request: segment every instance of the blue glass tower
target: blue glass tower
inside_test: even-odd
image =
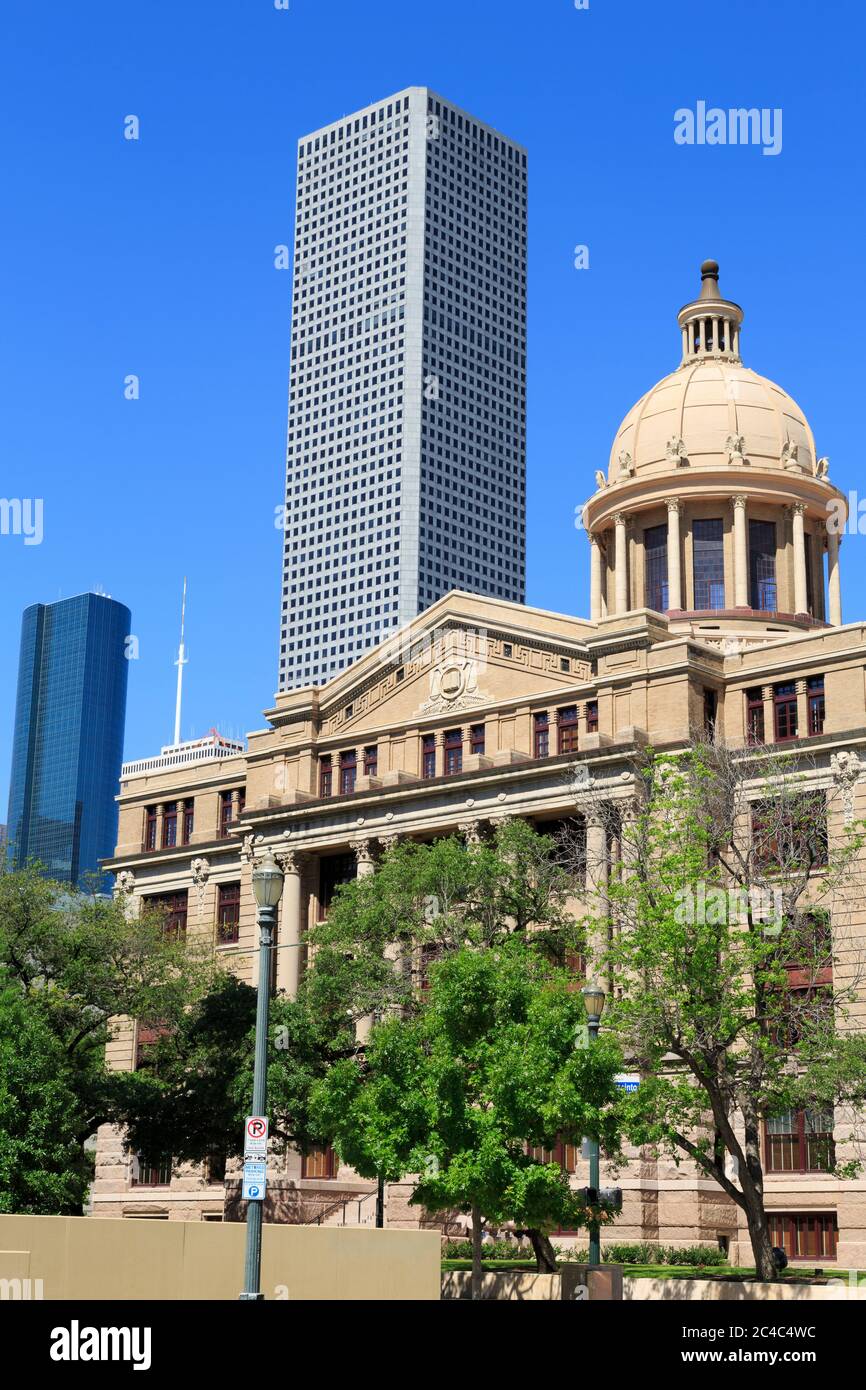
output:
[[[8,820],[9,860],[15,868],[37,859],[48,877],[75,885],[86,875],[98,873],[98,860],[114,853],[117,824],[117,794],[123,747],[128,669],[125,640],[130,631],[131,613],[125,606],[105,596],[89,593],[49,604],[32,604],[23,614]]]

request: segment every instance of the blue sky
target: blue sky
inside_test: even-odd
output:
[[[0,62],[0,114],[5,152],[0,270],[0,496],[44,499],[44,539],[38,546],[0,535],[0,819],[5,810],[21,609],[99,586],[131,607],[140,654],[130,671],[126,756],[148,756],[171,738],[181,582],[188,575],[188,665],[183,736],[257,728],[276,687],[281,539],[272,522],[283,489],[291,275],[274,269],[273,247],[291,242],[295,147],[298,136],[410,84],[426,84],[528,146],[530,189],[528,535],[528,602],[565,611],[588,611],[588,562],[573,510],[590,493],[620,419],[640,394],[679,362],[675,311],[697,292],[701,259],[720,260],[723,292],[744,305],[743,359],[787,388],[804,407],[840,487],[860,487],[864,356],[863,17],[857,4],[596,0],[579,12],[571,0],[438,0],[434,6],[397,0],[291,0],[287,12],[267,0],[40,3],[6,0]],[[756,147],[676,146],[674,111],[697,103],[783,109],[783,151],[769,158]],[[863,537],[856,536],[841,551],[846,618],[866,612]],[[140,400],[124,400],[124,377],[140,376]],[[124,117],[140,118],[140,140],[123,139]],[[589,246],[590,269],[572,266],[576,244]]]

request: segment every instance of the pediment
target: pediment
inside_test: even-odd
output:
[[[558,640],[555,623],[547,623],[548,631],[532,622],[533,611],[517,605],[496,604],[489,616],[483,613],[483,601],[475,600],[470,611],[443,600],[319,691],[319,736],[324,739],[344,732],[412,727],[453,715],[463,723],[486,710],[540,696],[548,690],[555,699],[592,679],[592,667],[583,645],[567,627],[577,621],[564,618],[562,638]],[[503,621],[503,609],[510,610],[508,622]]]

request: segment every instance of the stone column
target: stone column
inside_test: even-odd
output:
[[[732,497],[733,512],[734,564],[734,607],[743,608],[749,607],[748,556],[746,498],[743,494]]]
[[[680,519],[682,508],[678,498],[668,497],[666,501],[668,517],[667,554],[668,578],[668,609],[679,610],[683,607],[682,598],[681,560],[680,545]]]
[[[841,590],[839,560],[840,537],[838,533],[831,530],[828,534],[828,586],[829,608],[829,621],[831,625],[840,626],[843,620],[842,615]]]
[[[617,615],[622,614],[628,611],[627,538],[627,520],[624,513],[618,513],[614,515],[615,531],[615,608]]]
[[[357,866],[357,877],[359,878],[371,875],[376,871],[371,846],[371,839],[364,837],[352,840],[350,847],[356,856]]]
[[[288,850],[276,856],[285,875],[280,914],[276,977],[277,989],[284,992],[291,999],[296,998],[300,977],[302,924],[302,890],[301,877],[304,858],[295,850]]]
[[[372,853],[370,838],[362,837],[350,842],[350,846],[356,857],[358,878],[370,876],[375,872],[375,864]],[[374,1015],[366,1015],[358,1020],[356,1024],[356,1041],[362,1044],[366,1042],[374,1022]]]
[[[602,966],[599,959],[607,952],[609,903],[607,894],[608,870],[607,829],[602,807],[593,801],[578,803],[578,808],[583,814],[586,826],[586,896],[590,917],[595,918],[595,925],[590,926],[587,945],[591,959],[588,963],[587,972],[588,979],[602,980]]]
[[[589,537],[591,558],[591,621],[598,622],[602,615],[602,559],[600,543],[600,538],[594,533],[590,533]]]
[[[805,504],[797,502],[793,504],[792,514],[794,580],[794,610],[796,614],[805,614],[808,610],[808,597],[804,522]]]

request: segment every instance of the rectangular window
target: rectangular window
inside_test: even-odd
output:
[[[319,758],[319,796],[326,799],[332,795],[332,760],[330,755],[324,755]]]
[[[783,1249],[790,1259],[836,1260],[838,1227],[836,1212],[804,1213],[782,1213],[768,1210],[771,1243]]]
[[[546,710],[534,714],[534,757],[543,758],[549,756],[549,714]]]
[[[136,1049],[135,1062],[136,1070],[148,1067],[149,1055],[159,1040],[171,1031],[167,1025],[159,1023],[150,1023],[138,1022],[136,1028]]]
[[[472,726],[470,730],[470,749],[473,754],[483,755],[485,751],[485,724]]]
[[[336,1178],[338,1165],[336,1153],[330,1145],[320,1146],[312,1146],[309,1152],[302,1156],[302,1177],[307,1179],[330,1180]]]
[[[560,754],[578,751],[578,732],[577,709],[576,705],[558,709],[558,753]]]
[[[139,1154],[134,1161],[132,1176],[132,1186],[148,1187],[169,1186],[171,1181],[172,1173],[172,1163],[171,1156],[154,1156]]]
[[[357,762],[356,749],[344,751],[340,755],[340,795],[352,794],[355,789]]]
[[[325,920],[335,895],[340,886],[356,878],[357,866],[354,854],[329,855],[321,857],[319,863],[318,921]]]
[[[364,775],[367,777],[375,777],[377,774],[378,760],[378,750],[376,745],[364,748]]]
[[[146,808],[145,819],[145,824],[144,847],[145,851],[152,851],[156,849],[157,826],[157,811],[156,806],[150,806]]]
[[[747,743],[754,745],[763,743],[765,734],[764,723],[764,707],[761,688],[753,688],[745,691],[746,701],[746,727]]]
[[[229,790],[220,793],[219,823],[219,838],[224,838],[228,836],[230,828],[232,824],[232,792]]]
[[[430,734],[422,736],[422,777],[427,779],[436,777],[436,746],[435,735]]]
[[[239,937],[240,897],[240,883],[218,884],[217,917],[217,942],[222,945],[238,942]]]
[[[796,684],[792,681],[773,686],[774,710],[774,734],[776,742],[796,739],[798,732],[798,718]]]
[[[724,565],[724,528],[722,519],[696,519],[692,524],[693,556],[694,606],[697,610],[722,610],[725,606]]]
[[[771,803],[754,803],[752,810],[752,845],[757,865],[766,871],[775,871],[784,875],[800,874],[825,867],[828,861],[828,840],[826,794],[819,790],[787,797]]]
[[[165,803],[163,815],[162,848],[173,848],[177,843],[178,809],[177,802]]]
[[[749,520],[749,554],[750,606],[755,610],[775,612],[777,608],[776,577],[776,528],[773,522]]]
[[[539,1145],[527,1145],[527,1155],[537,1163],[544,1164],[556,1163],[567,1175],[575,1174],[580,1158],[580,1147],[558,1140],[551,1150]]]
[[[703,725],[705,738],[711,742],[715,741],[717,718],[718,694],[713,688],[704,688],[703,695]]]
[[[179,937],[186,933],[188,897],[187,891],[183,890],[179,892],[146,896],[144,900],[147,909],[157,913],[161,917],[164,934],[169,937]]]
[[[587,733],[597,733],[599,726],[598,701],[589,701],[586,707]]]
[[[645,566],[645,602],[647,607],[659,612],[665,612],[668,608],[668,584],[667,525],[661,525],[645,529],[644,534]]]
[[[461,728],[446,731],[444,737],[444,765],[445,775],[452,775],[459,774],[462,770],[462,749],[463,741]]]
[[[825,687],[823,675],[808,677],[807,684],[808,710],[808,735],[820,735],[824,732],[825,712]]]
[[[189,844],[193,835],[194,827],[194,799],[188,799],[183,802],[183,823],[182,827],[183,839],[183,844]]]
[[[832,1111],[804,1109],[795,1111],[787,1110],[766,1119],[766,1163],[768,1172],[831,1172],[835,1165],[835,1150],[833,1138],[834,1116]]]

